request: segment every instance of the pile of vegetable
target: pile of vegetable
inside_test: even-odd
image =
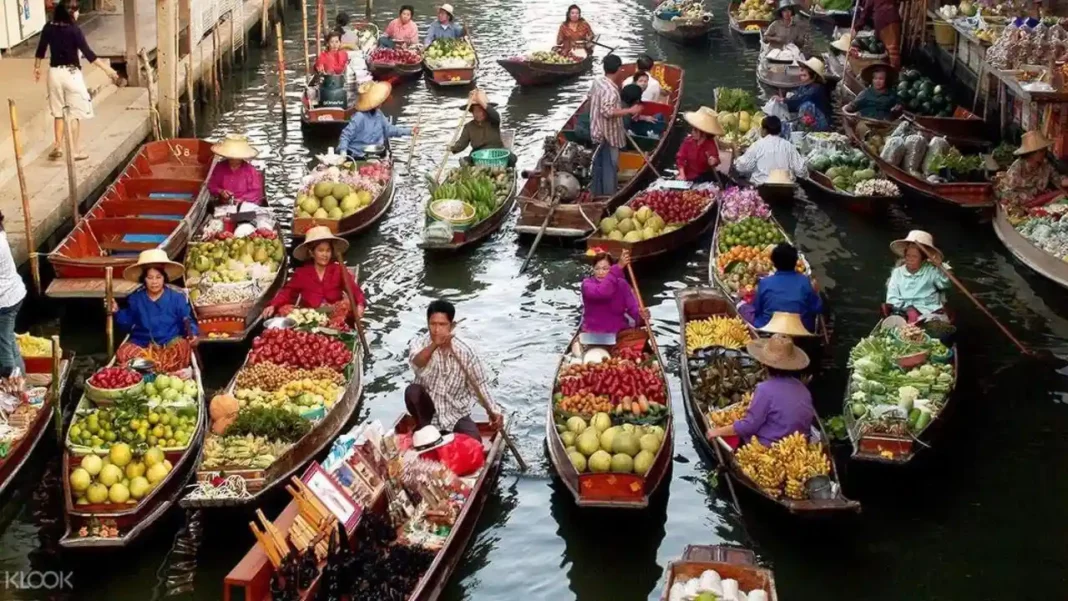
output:
[[[706,17],[711,18],[712,13],[705,10],[702,0],[667,0],[658,5],[654,12],[657,18],[663,20],[699,21]]]
[[[817,443],[809,443],[803,434],[796,432],[766,447],[761,444],[755,436],[746,444],[737,449],[733,456],[744,474],[761,488],[763,492],[776,499],[785,496],[790,499],[799,500],[807,498],[804,483],[810,478],[821,475],[829,475],[831,471],[830,460],[821,444]]]
[[[855,193],[856,184],[876,178],[875,163],[867,158],[862,150],[849,148],[839,151],[831,152],[816,150],[808,156],[808,167],[822,173],[829,178],[837,189],[851,194]]]
[[[1021,221],[1016,219],[1014,226],[1019,233],[1040,249],[1063,261],[1068,261],[1068,221],[1063,220],[1057,213],[1050,212],[1049,209],[1068,206],[1061,203],[1033,211]]]
[[[405,48],[390,48],[378,47],[370,54],[370,62],[373,64],[391,64],[414,65],[422,62],[422,57],[418,52]]]
[[[857,35],[853,40],[850,47],[859,54],[868,55],[876,55],[880,56],[885,55],[887,51],[882,41],[877,37],[873,35]],[[840,2],[849,4],[848,8],[838,10],[847,10],[852,7],[852,3],[845,0],[837,0]],[[826,7],[827,0],[822,0],[823,5]]]
[[[693,383],[694,397],[703,413],[730,407],[746,400],[747,396],[751,396],[757,384],[766,378],[766,369],[743,350],[734,350],[721,347],[697,350],[689,359],[689,376]]]
[[[716,100],[715,105],[716,113],[733,113],[743,111],[756,112],[758,108],[753,94],[747,90],[734,88],[718,87],[714,92]]]
[[[873,132],[865,134],[864,143],[870,153],[879,155],[880,159],[917,177],[921,177],[932,183],[981,181],[987,181],[988,177],[985,168],[985,159],[980,155],[964,155],[943,137],[933,136],[926,131],[914,127],[909,121],[903,120],[886,136]]]
[[[473,48],[466,38],[438,38],[431,43],[425,54],[425,60],[428,67],[435,70],[446,69],[469,68],[474,67],[476,63],[476,56]]]
[[[916,114],[932,116],[936,115],[946,117],[952,116],[954,107],[948,91],[940,85],[936,85],[930,78],[923,76],[914,69],[907,69],[902,72],[896,91],[899,101],[905,106],[907,110]]]
[[[309,218],[338,220],[351,215],[369,206],[382,191],[391,174],[388,164],[376,161],[360,165],[353,162],[347,162],[340,166],[321,165],[302,180],[301,190],[296,199],[295,214],[296,218]]]
[[[575,363],[563,368],[558,377],[558,392],[565,396],[588,393],[608,396],[612,406],[611,414],[638,417],[648,414],[659,421],[658,414],[666,414],[666,390],[657,361],[651,356],[644,356],[640,350],[622,349],[612,357],[599,363]]]
[[[450,172],[443,183],[437,184],[432,177],[427,176],[432,201],[444,199],[453,199],[462,201],[473,207],[475,214],[475,221],[480,222],[493,213],[506,199],[512,188],[514,176],[510,169],[499,167],[465,166]]]

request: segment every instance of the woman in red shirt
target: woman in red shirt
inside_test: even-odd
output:
[[[366,303],[364,294],[347,269],[334,258],[335,253],[340,257],[348,248],[348,242],[333,235],[327,226],[315,226],[306,231],[306,240],[293,251],[294,259],[307,262],[310,257],[313,262],[297,267],[286,283],[262,312],[264,319],[277,313],[285,315],[292,306],[317,309],[326,306],[332,306],[332,321],[339,322],[348,317],[349,304],[346,295],[346,289],[351,290],[355,297],[357,320],[363,317]]]
[[[680,179],[698,183],[715,181],[715,169],[720,162],[716,137],[725,134],[715,112],[707,107],[701,107],[697,112],[684,112],[684,119],[692,126],[692,131],[682,144],[676,156],[677,167]]]
[[[327,49],[320,53],[315,64],[315,70],[320,73],[330,75],[340,75],[344,74],[349,58],[348,53],[341,48],[341,38],[337,32],[329,32],[326,39]]]

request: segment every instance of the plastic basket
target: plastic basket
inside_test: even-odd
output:
[[[492,148],[478,150],[471,153],[470,157],[474,165],[478,166],[493,167],[507,167],[510,154],[509,150]]]
[[[934,26],[935,42],[941,46],[954,46],[956,43],[957,32],[949,21],[935,21]]]

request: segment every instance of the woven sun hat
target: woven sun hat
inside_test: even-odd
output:
[[[876,62],[864,67],[861,71],[860,76],[862,80],[866,85],[870,85],[874,74],[877,70],[884,70],[887,74],[887,85],[888,89],[892,84],[898,72],[889,63],[881,62]]]
[[[911,230],[904,239],[900,239],[893,241],[890,245],[890,249],[898,256],[903,257],[910,244],[915,244],[924,248],[929,255],[943,257],[943,253],[935,246],[932,235],[926,231],[918,230]]]
[[[816,57],[811,57],[804,61],[796,61],[795,65],[805,68],[813,75],[816,80],[823,82],[825,78],[825,67],[823,61]]]
[[[437,427],[429,425],[418,430],[414,433],[412,438],[413,448],[420,453],[425,453],[450,443],[454,438],[454,434],[450,433],[443,436]]]
[[[211,147],[211,151],[217,156],[228,159],[235,159],[246,160],[254,158],[258,156],[258,151],[250,145],[246,136],[239,134],[227,134],[221,143],[216,144]]]
[[[454,16],[454,9],[452,5],[447,2],[439,7],[439,11],[440,10],[447,12],[450,16]]]
[[[770,338],[754,340],[746,344],[746,351],[759,362],[772,368],[787,371],[799,371],[805,369],[809,364],[809,358],[806,353],[795,345],[792,338],[786,335],[776,334]]]
[[[775,311],[770,321],[763,327],[758,329],[762,332],[774,334],[781,334],[796,337],[807,337],[815,335],[804,326],[799,314],[795,313]]]
[[[782,11],[789,8],[796,17],[800,6],[792,0],[780,0],[774,12],[775,19],[781,18]]]
[[[169,281],[173,282],[184,275],[184,266],[179,263],[172,261],[164,250],[157,248],[143,251],[139,254],[137,263],[126,268],[123,273],[123,278],[128,281],[139,282],[140,278],[145,270],[150,267],[156,267],[163,270]]]
[[[849,32],[845,33],[836,40],[830,43],[831,47],[844,53],[849,51],[852,43],[852,36]]]
[[[774,169],[770,171],[768,178],[764,183],[766,185],[794,185],[794,181],[789,170],[783,169]]]
[[[369,111],[377,108],[383,104],[390,95],[392,88],[391,84],[387,82],[370,82],[361,85],[358,90],[359,94],[356,104],[356,110],[361,111]]]
[[[1023,134],[1021,145],[1013,154],[1020,156],[1044,150],[1054,143],[1048,139],[1039,131],[1029,131]]]
[[[703,105],[697,111],[687,112],[683,114],[685,120],[693,127],[705,133],[715,136],[722,136],[725,132],[720,123],[716,112],[712,109]]]
[[[307,261],[310,257],[312,249],[319,243],[324,241],[328,241],[332,242],[335,253],[339,254],[343,254],[347,251],[349,244],[347,240],[338,237],[333,234],[327,226],[315,226],[308,229],[305,235],[305,241],[296,247],[292,256],[301,261]]]
[[[476,90],[473,100],[469,107],[465,105],[461,110],[472,110],[477,106],[481,106],[483,109],[497,107],[497,103],[489,101],[488,96],[484,90]]]

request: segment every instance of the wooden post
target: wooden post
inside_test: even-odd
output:
[[[366,0],[366,21],[370,24],[372,21],[372,16],[373,0]]]
[[[264,47],[268,45],[268,0],[262,0],[261,19],[261,40]]]
[[[55,428],[57,439],[61,445],[63,442],[63,429],[64,421],[61,395],[62,391],[62,383],[60,379],[62,357],[62,353],[58,336],[54,334],[51,338],[52,352],[52,380],[50,384],[50,395],[55,421]]]
[[[125,56],[128,67],[127,80],[130,86],[140,86],[141,82],[139,69],[130,69],[129,66],[134,66],[138,64],[138,51],[141,45],[138,38],[138,0],[123,0],[123,12],[125,39]]]
[[[197,128],[196,119],[196,97],[194,92],[193,71],[192,67],[193,59],[191,52],[185,65],[186,79],[186,91],[188,106],[188,113],[191,129],[192,136],[196,137]]]
[[[106,319],[106,335],[107,355],[110,359],[114,354],[114,320],[112,308],[112,303],[114,302],[113,281],[113,267],[108,265],[105,269],[105,287]]]
[[[286,100],[286,89],[285,66],[282,32],[281,23],[276,23],[275,27],[277,46],[277,55],[279,78],[279,87],[281,103],[282,115],[284,121],[287,113]]]
[[[77,191],[77,180],[74,162],[74,146],[71,131],[71,125],[70,112],[68,107],[64,107],[63,111],[65,152],[68,180],[69,198],[72,208],[72,216],[74,225],[77,226],[80,222],[80,218],[79,201]]]
[[[176,137],[178,129],[177,117],[179,93],[177,83],[177,72],[179,61],[177,42],[178,26],[178,0],[157,0],[157,56],[159,113],[162,133],[165,137]]]
[[[307,0],[301,0],[302,18],[302,22],[303,26],[302,30],[304,55],[304,62],[306,69],[306,74],[310,76],[312,71],[309,49],[308,32]]]
[[[317,46],[316,57],[322,53],[322,32],[324,13],[323,0],[317,0],[316,25],[316,42]]]
[[[15,161],[25,223],[25,236],[28,256],[31,266],[31,272],[35,290],[38,296],[42,292],[39,264],[39,258],[36,253],[31,211],[22,160],[22,147],[15,100],[9,98],[9,113],[14,147]]]
[[[148,92],[150,109],[150,117],[152,124],[154,139],[158,140],[163,138],[161,128],[159,113],[155,99],[158,87],[154,87],[153,83],[158,83],[148,59],[146,50],[143,47],[139,52],[140,65],[144,72]]]

